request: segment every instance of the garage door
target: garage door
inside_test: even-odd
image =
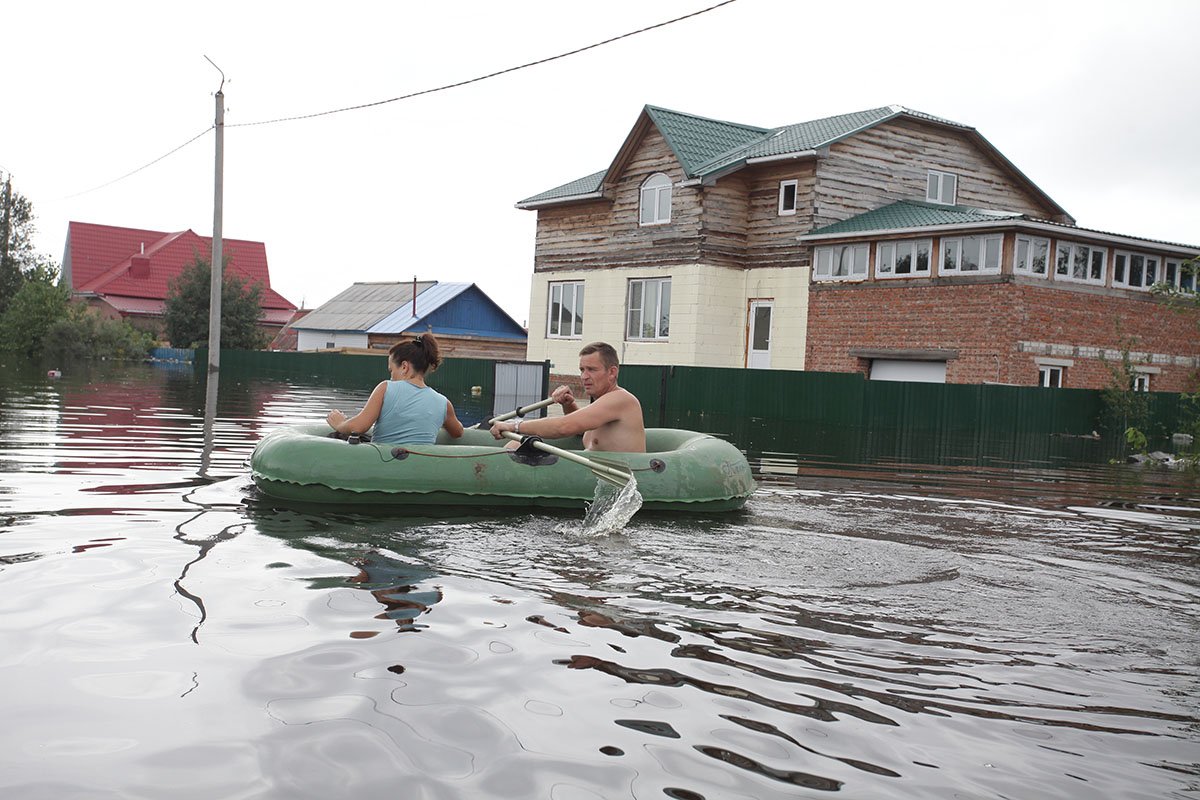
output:
[[[870,380],[945,383],[946,373],[946,361],[926,361],[875,359],[871,361]]]

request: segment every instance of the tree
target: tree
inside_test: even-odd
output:
[[[41,353],[47,332],[54,323],[66,316],[70,292],[66,286],[56,282],[57,270],[40,266],[30,271],[0,318],[0,348],[28,356],[35,356]]]
[[[0,184],[0,313],[4,312],[21,287],[25,274],[40,265],[51,266],[46,259],[38,256],[33,249],[32,238],[35,232],[33,207],[31,202],[12,188],[10,177]]]
[[[170,284],[165,309],[166,334],[173,347],[207,346],[211,282],[211,262],[197,255]],[[232,349],[260,349],[267,344],[266,333],[257,325],[263,314],[261,307],[262,286],[258,283],[250,285],[240,276],[230,275],[227,270],[224,274],[222,297],[221,347]]]

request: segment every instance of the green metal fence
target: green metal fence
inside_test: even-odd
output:
[[[1145,419],[1118,419],[1101,391],[991,385],[936,384],[869,381],[859,374],[662,366],[624,365],[620,373],[620,384],[640,398],[647,426],[693,429],[727,438],[749,454],[841,463],[888,462],[957,465],[1055,465],[1106,461],[1124,453],[1124,429],[1133,422],[1149,435],[1151,448],[1168,448],[1171,435],[1187,423],[1185,403],[1178,394],[1149,393]],[[367,389],[386,376],[386,362],[381,356],[366,355],[222,350],[222,370],[248,370],[261,375],[280,375],[336,387]],[[453,402],[460,418],[469,425],[489,415],[493,407],[495,363],[487,360],[447,359],[427,380]],[[201,369],[207,362],[206,352],[198,349],[194,363]]]
[[[1102,391],[990,385],[935,384],[868,381],[860,374],[627,365],[621,368],[621,384],[641,399],[646,425],[703,430],[729,439],[749,453],[793,455],[802,459],[855,463],[891,462],[936,464],[1054,464],[1105,461],[1123,454],[1123,433],[1130,420],[1115,419]],[[1170,436],[1184,423],[1181,399],[1177,394],[1150,393],[1146,418],[1135,421],[1148,433],[1152,447],[1168,447]]]

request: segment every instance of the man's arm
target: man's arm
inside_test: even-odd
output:
[[[515,431],[522,435],[531,434],[546,438],[559,438],[579,435],[620,418],[624,412],[631,396],[623,392],[614,392],[601,396],[584,408],[576,408],[558,417],[550,417],[517,422],[505,421],[494,424],[491,429],[492,435],[499,440],[505,431]]]

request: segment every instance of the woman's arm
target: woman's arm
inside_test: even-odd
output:
[[[464,427],[458,419],[451,401],[447,401],[447,409],[443,427],[452,438],[458,438],[463,435]]]
[[[387,386],[387,381],[379,383],[373,391],[363,408],[355,417],[348,418],[339,410],[330,411],[327,417],[327,423],[337,432],[344,435],[355,433],[364,433],[379,419]]]

